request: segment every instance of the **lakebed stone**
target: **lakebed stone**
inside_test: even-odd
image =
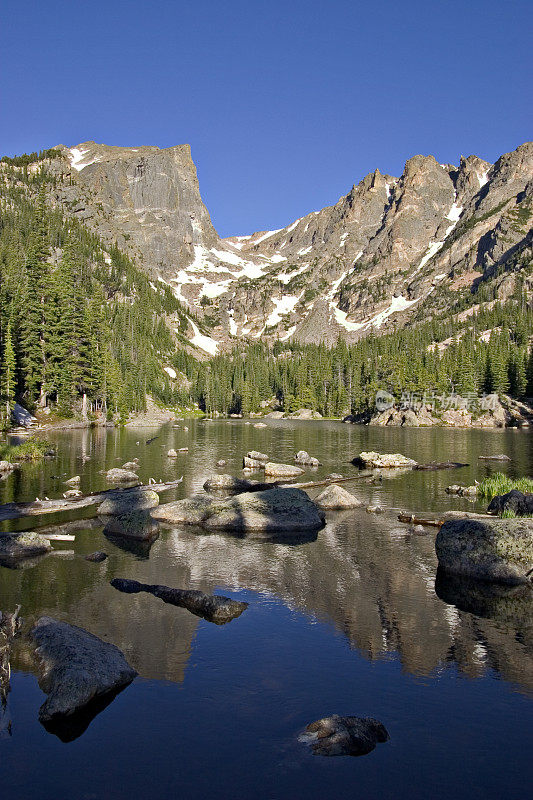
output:
[[[149,510],[136,510],[117,515],[102,518],[105,523],[103,534],[118,536],[140,540],[152,540],[159,530],[158,522],[150,516]]]
[[[478,579],[513,584],[529,583],[528,573],[533,568],[533,520],[525,519],[482,519],[460,518],[446,521],[437,534],[435,547],[440,568],[446,572],[468,576]]]
[[[30,637],[37,646],[36,653],[40,663],[41,670],[39,685],[48,696],[39,712],[39,718],[42,722],[73,714],[87,705],[91,700],[124,687],[136,677],[137,673],[127,662],[122,652],[113,644],[105,642],[82,628],[43,615],[31,630]]]
[[[303,465],[316,467],[321,465],[321,462],[317,458],[313,457],[306,451],[300,450],[295,456],[295,463]]]
[[[359,756],[367,754],[373,750],[378,743],[384,743],[389,739],[389,735],[383,724],[374,718],[349,716],[332,715],[309,724],[300,739],[309,743],[314,754],[326,756],[335,756],[342,755]]]

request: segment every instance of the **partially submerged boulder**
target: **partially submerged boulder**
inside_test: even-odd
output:
[[[415,464],[413,468],[416,470],[431,471],[435,471],[447,469],[455,469],[464,467],[469,466],[467,463],[450,461],[434,461],[427,463],[419,464]]]
[[[261,460],[252,458],[246,455],[243,459],[243,469],[250,470],[260,470],[264,469],[265,462]]]
[[[47,538],[39,534],[33,532],[9,533],[8,534],[0,533],[0,562],[9,563],[15,563],[23,559],[30,558],[50,552],[52,549],[50,542]]]
[[[533,567],[533,520],[521,519],[486,520],[464,518],[446,521],[439,530],[435,546],[440,568],[447,573],[469,576],[473,578],[510,584],[519,584],[529,582],[528,574]]]
[[[248,603],[237,601],[227,597],[215,595],[208,595],[198,590],[185,590],[172,588],[160,585],[151,585],[132,580],[116,578],[111,581],[111,585],[118,590],[127,593],[147,592],[162,600],[166,603],[185,608],[194,614],[217,624],[224,624],[239,616],[248,607]]]
[[[170,458],[174,458],[178,457],[178,452],[174,449],[169,449],[167,455]]]
[[[396,468],[408,467],[412,468],[417,466],[417,462],[399,453],[389,454],[380,454],[373,451],[361,452],[358,456],[353,459],[353,463],[357,466],[370,469],[381,468],[389,469]]]
[[[265,463],[269,461],[269,455],[253,450],[248,452],[246,457],[252,460],[260,462]]]
[[[223,530],[240,532],[253,531],[273,532],[286,531],[318,530],[323,524],[323,515],[304,491],[294,488],[274,488],[259,492],[247,492],[225,499],[219,499],[205,495],[199,495],[183,500],[159,506],[152,514],[155,519],[172,524],[187,524],[198,525],[210,530]]]
[[[229,494],[237,494],[243,492],[267,490],[266,489],[272,488],[272,484],[253,480],[249,480],[235,477],[228,474],[216,474],[209,477],[203,485],[203,489],[208,493],[214,493],[225,496]]]
[[[137,471],[139,467],[139,463],[138,459],[135,459],[132,461],[127,462],[122,465],[122,469],[135,472]]]
[[[145,510],[155,508],[159,503],[159,496],[155,491],[147,489],[135,489],[121,490],[110,492],[106,498],[100,505],[97,510],[98,514],[103,516],[124,514],[129,512]]]
[[[482,455],[478,456],[479,461],[480,460],[501,461],[509,461],[511,460],[509,456],[505,454],[497,454],[495,455]]]
[[[383,724],[374,718],[366,717],[346,716],[332,715],[332,716],[318,720],[308,725],[300,739],[311,744],[313,753],[325,756],[335,756],[342,755],[359,756],[367,754],[375,748],[377,743],[384,743],[390,738]]]
[[[70,478],[65,481],[65,484],[74,487],[79,486],[81,480],[80,475],[77,475]]]
[[[317,458],[313,457],[306,451],[300,450],[295,456],[295,462],[298,464],[316,467],[321,465],[321,462]]]
[[[122,652],[113,644],[105,642],[82,628],[44,616],[38,621],[29,634],[37,646],[36,653],[40,661],[41,671],[39,682],[41,689],[49,696],[39,710],[39,719],[43,722],[59,717],[69,716],[86,706],[91,700],[126,686],[136,677],[137,673],[127,662]]]
[[[0,460],[0,474],[4,473],[8,473],[14,470],[21,465],[11,462],[9,462],[5,460]]]
[[[149,510],[138,510],[104,518],[105,524],[103,532],[106,535],[113,534],[111,535],[143,540],[151,540],[158,533],[159,527],[158,522],[151,517]]]
[[[353,495],[338,485],[334,484],[325,488],[315,499],[315,503],[322,508],[329,509],[348,509],[361,506],[362,502]]]
[[[291,465],[272,462],[267,462],[264,466],[265,476],[289,478],[296,477],[304,473],[304,470],[299,467]]]
[[[136,473],[131,470],[127,470],[122,468],[112,468],[106,472],[106,481],[113,483],[138,483],[139,479]]]
[[[492,498],[487,509],[489,513],[500,514],[507,511],[513,512],[517,516],[533,516],[533,493],[523,493],[518,490],[514,489],[503,495],[498,495]]]

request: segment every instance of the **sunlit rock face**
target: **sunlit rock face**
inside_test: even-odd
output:
[[[334,343],[340,335],[348,341],[425,318],[450,304],[451,298],[486,279],[496,280],[499,296],[505,298],[514,290],[517,272],[506,267],[514,256],[529,252],[532,243],[533,195],[533,143],[526,143],[491,164],[473,155],[460,158],[458,165],[439,164],[433,156],[416,155],[407,161],[401,177],[382,174],[378,169],[365,177],[334,205],[307,214],[282,229],[220,239],[201,198],[196,171],[188,144],[164,149],[151,146],[125,148],[87,142],[71,148],[60,146],[62,155],[50,165],[60,177],[53,199],[110,243],[116,242],[146,270],[155,284],[162,280],[196,317],[210,316],[210,337],[201,334],[192,318],[191,334],[199,348],[211,354],[241,339],[276,339]]]

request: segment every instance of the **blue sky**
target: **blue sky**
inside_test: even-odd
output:
[[[419,0],[368,2],[357,0],[270,0],[266,2],[234,0],[70,1],[3,0],[1,34],[0,153],[12,155],[64,143],[70,146],[89,139],[116,145],[154,144],[162,147],[189,142],[197,165],[202,195],[220,235],[242,234],[257,230],[278,228],[315,209],[331,204],[374,168],[399,176],[407,159],[417,153],[434,154],[440,162],[457,163],[460,154],[475,153],[490,161],[531,138],[531,4],[529,0]]]

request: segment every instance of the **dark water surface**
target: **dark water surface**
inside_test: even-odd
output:
[[[531,700],[533,684],[533,606],[526,597],[491,597],[476,587],[436,580],[435,529],[418,536],[397,521],[394,510],[378,516],[357,510],[329,513],[326,528],[301,540],[263,540],[164,528],[151,548],[127,548],[106,540],[100,527],[80,530],[74,542],[53,542],[56,552],[20,569],[0,568],[0,610],[11,610],[20,602],[26,627],[43,613],[79,625],[121,648],[140,676],[101,711],[73,741],[65,742],[39,725],[38,710],[45,697],[37,685],[31,649],[24,636],[17,641],[12,658],[12,690],[8,700],[13,734],[0,739],[1,766],[0,797],[39,800],[129,798],[303,798],[352,797],[396,800],[523,797],[531,785]],[[249,448],[267,452],[275,460],[290,462],[298,449],[306,449],[324,463],[309,479],[335,472],[358,474],[348,461],[361,450],[403,453],[420,461],[455,459],[472,465],[454,472],[408,472],[370,484],[364,477],[346,486],[368,503],[420,511],[482,507],[443,492],[449,483],[469,483],[496,469],[517,475],[533,473],[533,437],[528,432],[376,429],[333,423],[274,421],[262,430],[240,421],[189,421],[189,432],[180,429],[64,432],[48,436],[58,446],[58,458],[40,466],[29,465],[0,483],[0,502],[60,496],[66,478],[79,473],[84,492],[106,487],[101,470],[140,457],[140,479],[185,477],[178,491],[162,497],[162,502],[197,491],[221,457],[229,461],[225,471],[240,475],[240,460]],[[391,738],[365,757],[313,757],[296,737],[309,722],[332,713],[374,716],[385,724]],[[249,603],[249,608],[231,623],[219,627],[147,594],[123,595],[108,585],[114,576],[226,594]],[[101,548],[110,555],[102,564],[90,564],[80,556]],[[504,465],[477,460],[478,456],[505,452],[513,459]],[[189,452],[169,461],[167,449],[184,445]]]

